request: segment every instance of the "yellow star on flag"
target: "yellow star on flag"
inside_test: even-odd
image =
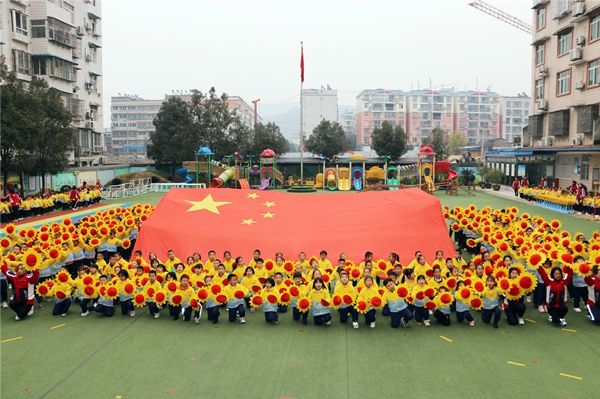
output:
[[[248,219],[243,219],[241,223],[245,225],[250,225],[256,223],[252,218]]]
[[[275,202],[267,201],[264,203],[264,207],[265,206],[268,208],[275,206],[276,204]]]
[[[266,212],[268,213],[264,213],[261,215],[265,218],[269,218],[273,219],[276,214],[270,213],[272,212]]]
[[[250,193],[252,194],[248,194],[247,197],[247,198],[251,199],[255,199],[259,197],[256,193]]]
[[[211,194],[208,194],[203,200],[199,201],[185,201],[192,205],[187,211],[188,212],[203,210],[216,214],[220,214],[219,209],[220,206],[231,204],[231,202],[219,201],[214,200]]]

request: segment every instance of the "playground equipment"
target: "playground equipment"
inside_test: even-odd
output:
[[[395,166],[387,166],[387,171],[386,173],[388,189],[391,190],[398,190],[399,188],[399,184],[400,184],[398,176],[398,168]]]
[[[183,167],[176,170],[176,175],[184,180],[184,184],[185,183],[189,184],[195,182],[195,174],[194,172],[190,172],[187,167]]]
[[[363,189],[364,169],[365,168],[358,166],[356,166],[352,168],[352,185],[354,189],[354,190],[359,191]]]
[[[429,193],[433,193],[435,190],[435,162],[436,154],[431,146],[421,145],[420,150],[418,154],[419,168],[420,172],[420,178],[419,185],[423,188]]]
[[[323,178],[324,174],[322,173],[318,173],[316,176],[315,181],[314,188],[319,189],[323,189]]]
[[[259,159],[260,161],[260,176],[261,182],[259,188],[261,191],[270,187],[275,187],[278,180],[281,184],[283,181],[283,177],[281,173],[277,168],[277,157],[275,152],[268,148],[261,152]]]
[[[347,191],[351,190],[350,175],[350,170],[351,169],[343,167],[345,168],[338,168],[337,172],[338,180],[338,189],[341,191]]]
[[[325,182],[327,189],[328,189],[332,191],[336,190],[337,188],[336,170],[333,168],[327,168],[324,173],[325,177]]]
[[[211,165],[212,157],[214,154],[210,148],[205,146],[201,146],[203,147],[199,147],[195,154],[195,179],[196,183],[199,183],[200,168],[200,164],[201,160],[205,160],[206,166],[206,181],[208,186],[210,186],[210,181],[212,176],[211,173]]]
[[[211,181],[211,188],[216,188],[221,187],[227,182],[234,179],[236,174],[235,170],[233,168],[229,168],[224,171],[217,177],[213,178]]]
[[[377,183],[385,181],[385,170],[378,166],[374,166],[370,168],[369,168],[366,173],[366,181],[369,183]]]

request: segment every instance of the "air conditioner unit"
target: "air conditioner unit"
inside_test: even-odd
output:
[[[573,147],[574,146],[581,146],[583,143],[582,139],[578,138],[576,138],[572,140]]]
[[[92,62],[92,55],[88,53],[88,54],[85,55],[85,60],[88,62]]]
[[[541,141],[543,147],[544,146],[552,146],[553,142],[551,137],[543,137]]]
[[[580,35],[582,36],[578,36],[575,41],[576,45],[582,46],[585,45],[586,39],[584,35]]]
[[[541,100],[537,100],[537,103],[538,109],[543,110],[548,110],[548,101],[543,99],[539,99]]]
[[[94,126],[93,122],[89,121],[87,121],[85,126],[87,127],[85,128],[93,128]]]
[[[572,14],[575,18],[576,17],[583,15],[585,12],[586,11],[585,2],[581,1],[580,1],[573,3]]]
[[[585,81],[583,80],[581,80],[577,82],[575,88],[577,89],[575,90],[581,91],[585,89]]]
[[[548,67],[545,65],[541,65],[538,69],[538,73],[543,77],[548,76],[549,72]]]
[[[76,30],[76,31],[77,36],[81,36],[80,37],[84,35],[84,29],[80,26],[78,26]]]
[[[578,61],[582,59],[583,55],[583,50],[580,48],[573,48],[570,52],[570,61]]]

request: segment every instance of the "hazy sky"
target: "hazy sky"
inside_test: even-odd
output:
[[[110,96],[120,93],[137,94],[146,98],[162,98],[165,92],[194,88],[205,90],[214,85],[219,92],[242,96],[248,102],[257,97],[265,104],[298,102],[300,41],[304,41],[306,73],[305,88],[329,84],[338,90],[341,105],[355,105],[356,93],[366,88],[411,89],[428,87],[430,78],[434,87],[476,88],[476,81],[482,91],[489,86],[501,94],[512,95],[523,91],[530,93],[531,36],[468,6],[468,0],[306,0],[300,1],[280,0],[104,0],[102,4],[105,120],[110,121]],[[530,23],[532,19],[531,0],[486,0],[491,4]]]

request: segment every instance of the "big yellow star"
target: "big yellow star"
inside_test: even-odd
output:
[[[270,219],[274,218],[275,214],[274,214],[270,212],[266,212],[268,213],[264,213],[261,215],[265,218],[272,218]]]
[[[251,218],[249,219],[243,219],[241,223],[245,225],[251,225],[255,223],[257,223]]]
[[[247,195],[247,198],[251,199],[255,199],[259,197],[256,193],[251,193]]]
[[[192,205],[187,211],[188,212],[203,210],[216,214],[220,214],[218,206],[221,206],[231,204],[231,202],[219,201],[214,200],[211,194],[208,194],[203,200],[199,201],[185,201]]]
[[[265,206],[268,208],[275,206],[276,204],[275,202],[267,201],[264,203],[264,207]]]

